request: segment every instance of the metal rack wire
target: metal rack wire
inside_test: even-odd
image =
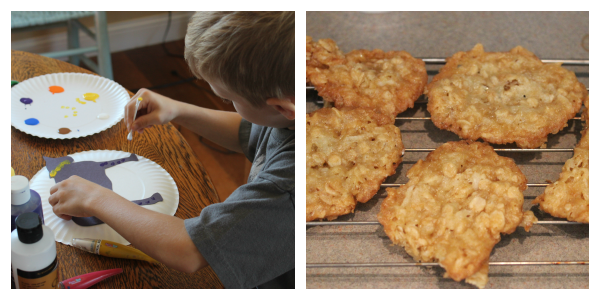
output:
[[[421,263],[417,262],[397,263],[365,263],[341,262],[339,263],[307,263],[306,268],[358,268],[409,267],[440,266],[439,263]],[[589,261],[504,261],[502,262],[489,262],[489,266],[529,266],[560,265],[564,266],[583,265],[589,265]],[[378,221],[319,221],[315,222],[306,222],[306,228],[318,226],[381,226]],[[574,148],[551,148],[531,149],[509,148],[495,148],[494,150],[498,152],[527,153],[552,152],[573,152]],[[589,60],[547,59],[541,61],[547,63],[562,63],[562,65],[577,66],[589,66]],[[557,219],[555,220],[540,220],[534,226],[556,225],[565,226],[579,225],[580,226],[589,226],[586,224]],[[430,121],[431,117],[396,117],[396,121]],[[420,58],[427,64],[444,64],[446,60],[443,58]],[[436,149],[432,148],[407,148],[404,152],[430,152]],[[404,185],[406,183],[383,183],[380,188],[397,187]],[[527,187],[545,187],[549,185],[548,183],[528,183]],[[426,104],[427,100],[418,100],[414,104]],[[575,117],[574,120],[580,121],[582,117]],[[315,88],[306,86],[307,91]],[[322,101],[317,101],[318,104],[322,104]]]

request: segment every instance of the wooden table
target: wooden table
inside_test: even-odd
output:
[[[132,142],[126,140],[127,133],[125,122],[120,122],[114,126],[97,134],[81,138],[58,140],[40,138],[26,134],[11,126],[11,165],[17,174],[30,178],[46,165],[41,156],[58,157],[90,150],[116,150],[138,154],[157,163],[171,175],[176,183],[179,191],[179,206],[174,216],[184,219],[198,217],[202,208],[219,201],[217,193],[205,169],[181,134],[170,124],[149,128],[140,135],[136,135]],[[59,261],[60,280],[96,271],[117,268],[123,268],[123,274],[111,278],[94,286],[96,288],[223,288],[222,284],[210,266],[191,275],[170,269],[163,265],[154,266],[142,261],[109,258],[90,254],[70,246],[57,242],[57,253]],[[54,59],[20,51],[11,50],[11,79],[20,82],[33,77],[53,73],[66,72],[93,73],[74,65]]]

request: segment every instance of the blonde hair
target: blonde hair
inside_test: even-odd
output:
[[[255,107],[264,106],[267,98],[277,98],[282,99],[288,96],[294,95],[295,73],[295,12],[196,12],[189,21],[185,40],[185,58],[193,74],[199,78],[203,76],[215,80],[221,80],[223,84],[233,92],[249,101]]]

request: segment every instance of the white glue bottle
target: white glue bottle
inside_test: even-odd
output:
[[[17,289],[54,289],[58,288],[58,265],[55,239],[54,234],[51,229],[42,224],[42,222],[38,214],[31,212],[21,214],[16,219],[16,228],[11,234],[11,259],[12,269],[15,280],[15,285]]]

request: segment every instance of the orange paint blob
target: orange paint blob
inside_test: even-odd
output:
[[[49,90],[52,94],[59,93],[60,93],[64,92],[64,88],[63,88],[59,86],[51,86],[50,85]]]

